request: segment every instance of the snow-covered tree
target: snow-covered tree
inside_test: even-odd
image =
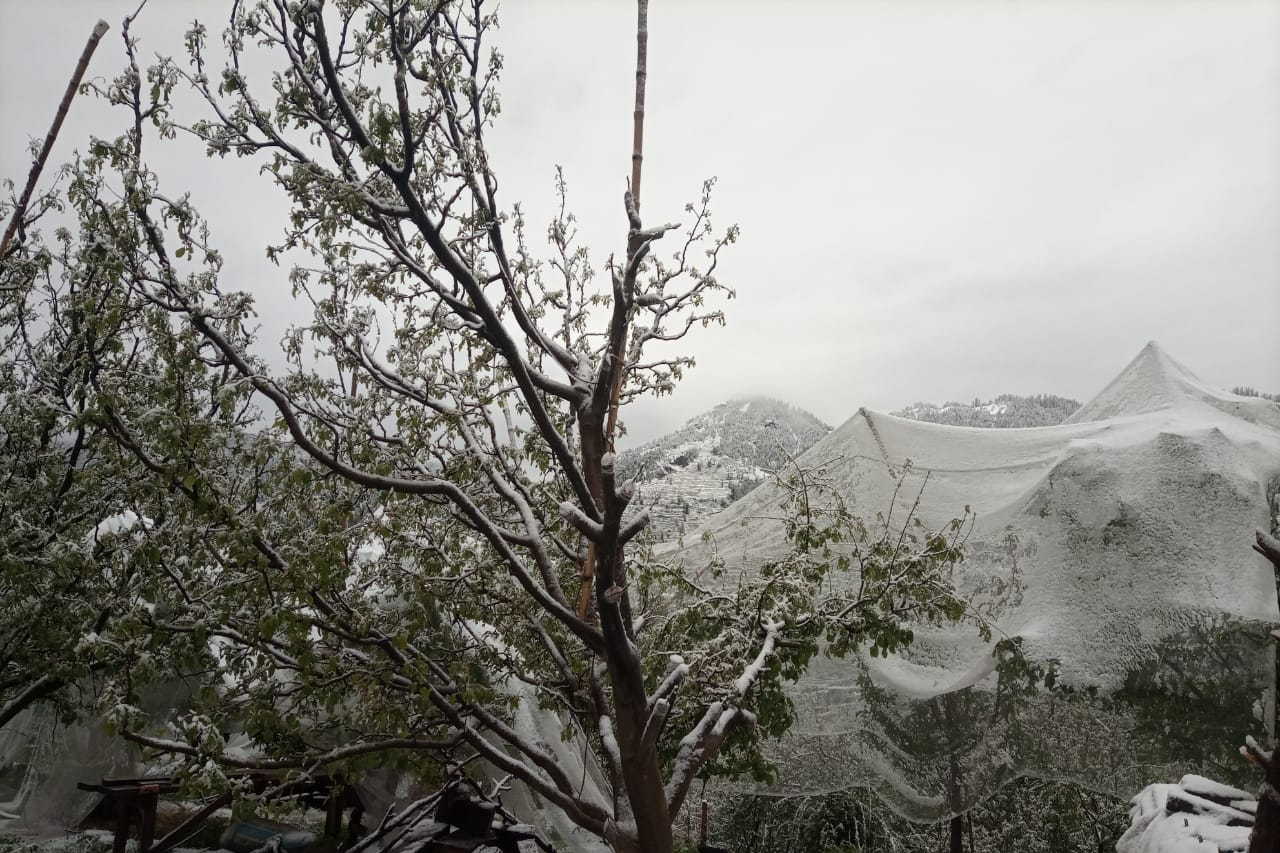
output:
[[[87,258],[98,250],[93,241],[62,230],[52,245],[45,243],[35,224],[56,212],[63,196],[46,192],[17,214],[14,207],[0,208],[3,219],[22,218],[0,268],[0,519],[0,691],[0,727],[37,703],[51,704],[66,716],[84,705],[79,683],[105,665],[97,641],[111,619],[133,607],[132,581],[145,557],[135,529],[146,517],[130,496],[129,483],[139,472],[93,418],[95,373],[127,367],[133,355],[124,347],[132,320]]]
[[[193,766],[356,769],[368,762],[480,758],[619,851],[671,851],[671,820],[699,773],[768,773],[758,745],[793,719],[784,688],[820,649],[891,651],[911,642],[911,619],[957,619],[966,611],[948,573],[959,554],[960,523],[939,533],[860,523],[806,471],[797,471],[786,507],[792,552],[748,581],[723,583],[724,565],[688,573],[635,547],[648,518],[629,507],[633,487],[615,477],[613,447],[621,410],[640,395],[668,393],[692,361],[668,349],[692,330],[721,322],[717,263],[738,232],[712,229],[709,180],[681,224],[645,225],[639,204],[646,14],[640,2],[636,146],[625,212],[625,244],[597,277],[565,204],[547,229],[551,257],[539,258],[519,206],[505,206],[486,149],[502,59],[487,45],[496,21],[482,2],[268,0],[233,4],[220,67],[199,23],[187,35],[188,60],[141,68],[125,27],[130,66],[101,92],[131,117],[119,139],[93,141],[72,206],[96,248],[73,272],[106,271],[138,315],[142,344],[135,369],[94,376],[98,420],[147,478],[136,494],[168,509],[164,522],[144,531],[156,568],[135,581],[145,605],[112,625],[122,673],[103,687],[110,722],[144,747],[191,757]],[[285,368],[271,370],[252,334],[253,300],[225,272],[209,231],[188,197],[165,194],[142,154],[153,124],[161,140],[182,129],[200,137],[212,155],[251,158],[291,202],[284,239],[267,254],[292,269],[279,282],[314,308],[284,341]],[[193,683],[190,710],[160,725],[137,710],[143,674],[168,669]],[[565,750],[528,723],[532,713],[553,716],[602,771],[599,796],[559,759]],[[209,117],[179,129],[167,101],[179,85],[203,97]],[[260,50],[279,68],[264,86],[249,73]],[[248,734],[252,750],[226,750],[228,728]]]

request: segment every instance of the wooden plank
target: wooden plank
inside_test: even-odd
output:
[[[77,788],[81,790],[98,793],[113,799],[135,799],[153,794],[173,793],[181,789],[179,784],[146,785],[138,785],[129,787],[119,786],[107,786],[82,782],[77,784]]]

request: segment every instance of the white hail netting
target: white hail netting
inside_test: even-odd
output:
[[[540,709],[536,704],[537,690],[532,686],[512,679],[508,686],[521,697],[513,724],[522,737],[532,742],[541,744],[555,756],[558,766],[572,779],[579,781],[582,796],[597,805],[608,808],[610,804],[607,782],[601,769],[580,735],[567,739],[563,738],[564,723],[557,715]],[[501,797],[503,805],[513,813],[542,827],[559,848],[569,853],[608,853],[610,848],[586,831],[577,826],[560,810],[547,802],[525,785],[513,784]]]
[[[56,834],[79,825],[101,799],[101,795],[77,789],[80,782],[96,783],[104,778],[125,777],[167,772],[167,766],[140,762],[138,750],[122,738],[106,733],[100,721],[91,718],[69,725],[59,721],[56,714],[43,705],[28,708],[0,729],[0,830],[19,830],[40,835]],[[142,708],[158,718],[184,707],[189,686],[179,683],[151,685],[143,694]],[[78,689],[91,690],[90,684],[81,684]]]
[[[89,814],[98,799],[98,795],[78,790],[78,782],[96,782],[103,777],[133,774],[136,770],[132,752],[122,740],[104,733],[99,726],[88,724],[67,726],[59,723],[54,713],[40,705],[21,713],[0,730],[0,829],[19,829],[39,834],[59,833],[66,828],[75,826]]]
[[[78,782],[98,782],[101,778],[124,777],[168,772],[170,765],[140,762],[137,750],[121,738],[106,734],[101,726],[92,721],[68,726],[58,722],[54,714],[40,706],[23,712],[8,725],[0,728],[0,830],[18,830],[39,835],[57,834],[79,825],[101,798],[99,794],[78,790]],[[365,810],[364,824],[376,826],[393,804],[402,806],[412,800],[400,772],[384,768],[367,772],[355,786]],[[243,736],[233,736],[227,750],[246,758],[256,753],[245,747]],[[168,690],[171,706],[178,707],[173,692]]]
[[[771,794],[814,795],[859,785],[872,786],[896,811],[916,820],[936,820],[969,808],[1018,775],[1071,779],[1127,798],[1151,781],[1197,771],[1230,781],[1251,775],[1234,750],[1268,718],[1273,657],[1264,635],[1277,620],[1276,590],[1269,564],[1249,548],[1255,529],[1267,529],[1280,476],[1280,405],[1211,390],[1152,343],[1100,394],[1060,427],[999,430],[941,426],[861,411],[801,457],[800,466],[834,462],[827,473],[857,514],[868,520],[889,507],[897,485],[892,472],[910,462],[893,514],[903,519],[929,473],[917,514],[934,531],[971,506],[977,520],[956,578],[968,591],[992,577],[1017,578],[1019,590],[974,595],[996,605],[997,634],[1020,635],[1031,661],[1059,660],[1060,681],[1074,688],[1097,687],[1098,697],[1055,689],[1008,701],[1019,680],[999,678],[991,652],[971,627],[921,627],[908,653],[882,658],[820,659],[792,691],[800,721],[773,752],[781,773]],[[785,492],[773,483],[755,490],[706,524],[729,568],[720,582],[730,585],[788,547],[777,518]],[[707,545],[694,545],[683,554],[689,568],[707,564]]]

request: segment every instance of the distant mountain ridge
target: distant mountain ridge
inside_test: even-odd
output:
[[[922,401],[889,414],[919,421],[955,426],[994,428],[1011,428],[1053,426],[1064,422],[1082,407],[1081,401],[1050,394],[1023,396],[1002,393],[989,402],[975,399],[971,405],[950,401],[940,406]]]
[[[638,488],[632,505],[648,508],[660,538],[679,536],[772,476],[791,457],[799,456],[830,432],[832,428],[807,411],[772,398],[756,397],[730,400],[690,420],[678,430],[645,445],[619,454],[617,465],[620,479],[635,479]]]

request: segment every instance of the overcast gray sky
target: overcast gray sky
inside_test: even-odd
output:
[[[1088,399],[1152,338],[1209,383],[1280,390],[1280,7],[1278,0],[1038,0],[759,2],[652,0],[643,203],[647,221],[677,219],[706,176],[719,176],[714,207],[720,224],[740,223],[743,237],[723,262],[721,280],[737,290],[725,328],[701,331],[684,346],[699,362],[674,397],[636,405],[626,417],[634,440],[647,440],[729,397],[759,392],[783,398],[836,425],[863,405],[885,411],[910,402],[1045,391]],[[507,205],[520,199],[538,224],[551,213],[555,164],[566,168],[573,205],[597,261],[621,249],[625,226],[619,200],[629,168],[634,50],[634,4],[621,0],[500,3],[504,106],[493,147]],[[115,0],[0,0],[0,176],[25,179],[29,137],[42,137],[85,39],[99,16],[112,24],[89,73],[104,78],[122,66],[119,20],[137,4]],[[285,289],[284,273],[263,263],[263,246],[279,235],[283,201],[242,164],[206,160],[191,146],[162,151],[151,147],[169,191],[190,190],[229,259],[226,286]],[[218,30],[227,3],[152,0],[137,28],[145,55],[182,52],[181,33],[193,17]],[[119,118],[81,99],[64,129],[52,161],[64,161],[90,134],[118,134]],[[285,319],[267,311],[264,337],[276,341]]]

